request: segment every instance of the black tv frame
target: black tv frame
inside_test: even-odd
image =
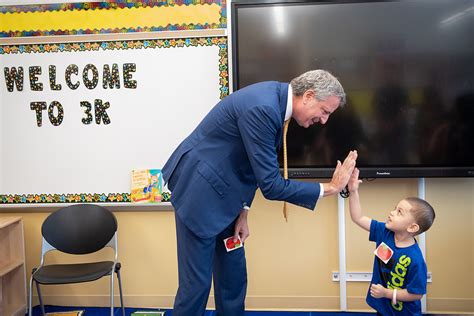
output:
[[[474,177],[474,161],[473,166],[467,167],[425,167],[421,166],[395,167],[360,167],[360,178],[412,178],[435,177]],[[239,89],[238,60],[237,23],[238,7],[253,7],[275,5],[289,5],[293,4],[296,5],[312,3],[360,3],[383,2],[397,2],[397,0],[390,0],[386,1],[378,0],[237,0],[231,2],[231,16],[232,28],[231,32],[232,36],[231,40],[232,54],[232,84],[234,92]],[[311,167],[293,168],[289,167],[289,178],[331,178],[335,168],[319,168]]]

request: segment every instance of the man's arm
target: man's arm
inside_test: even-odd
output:
[[[276,148],[276,137],[278,134],[278,128],[281,128],[281,115],[270,106],[255,106],[246,111],[239,117],[237,125],[250,163],[258,186],[266,199],[273,200],[286,201],[313,210],[320,193],[320,184],[318,183],[295,181],[297,180],[285,180],[280,173]]]
[[[358,190],[359,185],[362,181],[358,179],[359,175],[359,169],[355,168],[350,178],[348,185],[350,194],[349,199],[349,203],[350,213],[352,221],[362,228],[366,230],[366,231],[370,231],[371,218],[363,215],[360,203],[359,195]]]

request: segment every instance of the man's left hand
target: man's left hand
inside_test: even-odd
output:
[[[243,244],[248,237],[249,237],[249,229],[247,221],[248,210],[243,209],[240,214],[237,220],[235,225],[234,236],[234,241],[235,243],[238,239],[239,234]]]

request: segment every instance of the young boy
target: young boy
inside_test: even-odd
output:
[[[350,214],[354,223],[370,232],[369,241],[375,241],[377,246],[372,279],[366,300],[369,305],[376,310],[378,315],[421,315],[421,298],[426,293],[427,273],[427,268],[420,249],[414,236],[423,233],[431,227],[436,214],[430,204],[421,199],[412,197],[401,200],[393,211],[391,211],[385,223],[370,219],[362,214],[358,190],[359,185],[362,181],[358,179],[359,175],[359,169],[355,168],[348,184],[350,194],[349,198]]]

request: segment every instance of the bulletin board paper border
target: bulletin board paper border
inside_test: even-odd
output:
[[[110,0],[112,1],[90,2],[64,3],[60,3],[29,5],[0,6],[0,13],[9,13],[32,12],[59,11],[88,10],[106,9],[127,8],[152,7],[159,6],[189,5],[220,3],[222,2],[219,0],[164,0],[160,1],[154,0]]]
[[[130,193],[109,193],[107,194],[103,193],[99,194],[82,193],[78,194],[33,194],[11,195],[0,195],[0,204],[35,204],[42,203],[40,204],[75,203],[128,203],[132,202]],[[161,202],[169,202],[171,196],[169,192],[163,192]]]
[[[44,13],[53,13],[50,20],[56,20],[68,12],[85,13],[86,12],[93,13],[87,16],[93,16],[95,12],[107,10],[116,12],[118,14],[127,9],[126,18],[121,16],[115,20],[125,23],[124,19],[138,19],[145,21],[141,16],[145,17],[146,11],[155,10],[161,8],[175,8],[179,10],[185,7],[204,7],[205,11],[196,13],[193,18],[199,18],[200,22],[194,23],[190,20],[180,23],[174,23],[173,19],[174,15],[168,13],[160,15],[166,17],[168,23],[160,25],[135,25],[128,27],[111,27],[104,25],[111,20],[103,19],[99,19],[99,23],[103,26],[91,27],[87,25],[88,19],[84,18],[78,19],[83,26],[79,28],[51,29],[48,29],[46,19],[40,18],[41,25],[45,25],[46,29],[15,29],[18,27],[13,25],[14,30],[5,30],[6,24],[16,24],[17,18],[13,19],[11,23],[0,24],[0,38],[65,35],[77,35],[123,33],[172,31],[216,29],[227,27],[227,9],[226,0],[177,0],[155,1],[140,0],[136,1],[126,1],[114,0],[116,1],[100,2],[56,4],[27,5],[9,6],[0,6],[0,15],[16,17],[24,16],[28,14],[32,16],[41,15]],[[211,5],[219,5],[219,17],[215,19],[210,19],[208,15]],[[71,19],[66,19],[66,26],[68,22]]]
[[[220,97],[221,99],[229,94],[228,67],[227,37],[213,37],[211,38],[167,39],[142,40],[126,41],[96,42],[52,44],[37,44],[0,46],[0,55],[7,54],[22,54],[35,53],[62,52],[103,50],[130,49],[164,48],[197,46],[206,46],[217,45],[219,48],[219,67]],[[130,193],[77,193],[55,194],[0,194],[0,204],[26,204],[49,203],[84,203],[131,202],[131,198]],[[167,202],[171,199],[169,193],[164,192],[162,202]]]

